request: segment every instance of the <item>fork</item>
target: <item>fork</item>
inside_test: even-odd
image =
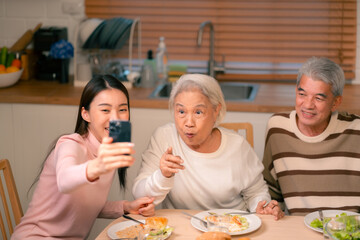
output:
[[[323,227],[324,229],[324,220],[323,211],[321,209],[317,212],[319,212],[319,216],[321,223],[322,221]]]
[[[319,212],[319,216],[321,221],[323,222],[324,221],[323,212],[322,210],[317,211]]]
[[[229,213],[224,213],[224,215],[229,215],[233,214],[242,215],[247,215],[256,214],[256,212],[227,212]],[[211,212],[207,212],[211,215],[217,215],[217,213]]]
[[[224,213],[228,215],[230,214],[245,215],[257,214],[255,213],[257,212],[230,212],[228,213]]]
[[[205,227],[206,229],[207,227],[207,222],[204,220],[196,216],[195,216],[183,211],[182,213],[186,215],[190,216],[200,221]]]

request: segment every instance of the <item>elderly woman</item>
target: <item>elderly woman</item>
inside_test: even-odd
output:
[[[273,214],[277,220],[285,214],[280,209],[276,201],[271,201],[267,186],[262,176],[263,166],[251,146],[242,136],[235,132],[218,126],[226,112],[226,106],[220,86],[214,78],[200,74],[186,74],[179,79],[172,90],[169,101],[169,107],[174,117],[175,123],[169,123],[157,129],[151,138],[148,148],[143,154],[140,172],[134,183],[133,193],[136,198],[146,196],[155,197],[155,204],[163,203],[163,207],[168,208],[205,210],[222,208],[255,211],[261,214]]]

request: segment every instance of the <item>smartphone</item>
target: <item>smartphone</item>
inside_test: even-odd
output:
[[[131,142],[131,124],[129,121],[115,120],[111,120],[109,126],[109,137],[111,137],[113,138],[113,142]]]

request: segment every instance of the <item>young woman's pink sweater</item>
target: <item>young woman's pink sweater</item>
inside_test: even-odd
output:
[[[22,219],[20,224],[16,227],[11,239],[39,239],[43,238],[50,239],[85,239],[89,233],[97,217],[112,218],[116,218],[123,214],[123,205],[122,201],[108,202],[107,197],[111,186],[115,171],[103,175],[97,180],[93,182],[89,182],[86,177],[86,168],[89,160],[96,158],[98,148],[100,144],[98,140],[90,133],[84,138],[78,134],[74,134],[63,136],[59,139],[54,150],[50,154],[46,161],[37,186],[25,215]]]

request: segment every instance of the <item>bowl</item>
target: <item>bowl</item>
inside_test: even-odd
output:
[[[1,73],[0,76],[0,88],[3,88],[11,86],[18,82],[22,74],[23,70],[24,69],[20,69],[20,70],[15,72],[9,73]]]
[[[325,225],[325,230],[324,234],[330,235],[331,239],[338,240],[355,240],[360,239],[360,215],[352,215],[350,216],[341,216],[334,218],[333,218],[328,222]]]

